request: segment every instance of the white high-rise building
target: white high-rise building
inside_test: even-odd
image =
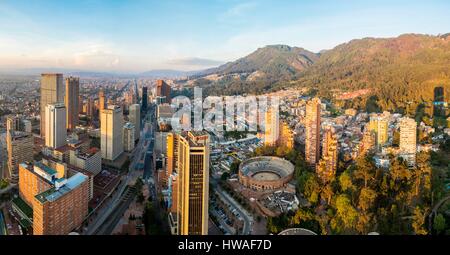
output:
[[[45,122],[46,119],[45,114],[45,110],[48,104],[51,104],[59,102],[64,102],[65,89],[64,82],[62,74],[41,74],[40,101],[40,110],[41,124],[40,126],[41,136],[45,136],[46,132],[45,128],[47,125]]]
[[[135,126],[130,122],[128,122],[124,125],[123,130],[123,140],[124,150],[128,152],[130,152],[134,149],[135,145],[135,136],[134,138],[135,132]]]
[[[123,129],[123,115],[121,107],[113,105],[109,105],[107,109],[102,110],[100,114],[101,132],[101,148],[102,158],[109,160],[114,160],[123,153],[123,139],[122,135]]]
[[[141,116],[140,115],[140,108],[141,110],[140,104],[134,104],[129,107],[129,121],[133,124],[135,128],[134,139],[136,140],[140,139],[140,132],[141,128],[140,121]]]
[[[45,146],[53,149],[58,148],[66,144],[67,133],[66,122],[66,106],[62,103],[54,103],[52,104],[48,104],[45,110]]]
[[[415,162],[416,153],[417,149],[416,141],[417,129],[417,124],[415,120],[407,117],[399,119],[400,133],[400,142],[399,147],[400,155],[407,160],[410,165],[413,165]]]

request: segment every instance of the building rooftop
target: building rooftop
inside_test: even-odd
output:
[[[44,171],[48,174],[50,175],[54,175],[58,173],[53,169],[45,165],[41,162],[36,162],[35,161],[34,166],[38,167]]]
[[[50,202],[54,202],[80,185],[88,178],[85,174],[78,173],[71,177],[72,178],[67,179],[67,181],[64,185],[59,188],[54,187],[35,196],[37,200],[41,203]]]

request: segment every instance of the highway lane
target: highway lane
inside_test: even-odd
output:
[[[122,177],[122,181],[117,190],[112,196],[110,200],[101,205],[101,207],[98,212],[98,216],[92,221],[84,232],[83,230],[83,234],[87,235],[91,235],[97,232],[98,228],[100,228],[111,214],[113,213],[120,204],[126,188],[127,188],[129,183],[137,177],[140,173],[136,168],[136,161],[139,157],[137,153],[141,153],[142,147],[144,143],[143,142],[145,139],[141,139],[138,143],[137,147],[133,153],[133,159],[131,163],[130,161],[130,166],[129,171],[127,175]],[[146,132],[151,130],[143,130],[143,138],[145,137]]]
[[[94,234],[97,235],[111,235],[117,225],[130,205],[133,201],[136,196],[136,191],[132,188],[128,188],[126,192],[122,198],[120,202],[113,212],[109,215],[102,225],[96,230]]]

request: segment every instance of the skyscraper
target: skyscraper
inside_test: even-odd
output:
[[[331,128],[328,128],[325,132],[323,141],[322,150],[322,158],[319,163],[316,167],[316,172],[319,178],[325,183],[331,181],[334,177],[336,173],[337,168],[338,156],[338,145],[336,136]]]
[[[67,135],[66,120],[66,106],[62,103],[56,103],[52,104],[48,104],[45,111],[45,121],[46,125],[45,130],[46,130],[45,137],[45,146],[54,149],[58,148],[66,144]]]
[[[415,163],[415,159],[417,148],[416,144],[417,138],[417,124],[415,120],[410,118],[404,117],[399,120],[400,132],[400,140],[399,149],[401,156],[405,158],[411,166]]]
[[[19,176],[18,169],[20,163],[25,162],[29,162],[33,161],[33,148],[34,142],[33,135],[30,133],[23,132],[11,130],[8,130],[6,135],[7,147],[8,160],[9,178],[12,183],[17,183]]]
[[[106,110],[106,99],[104,93],[103,88],[101,88],[99,94],[99,113],[101,113],[105,108]]]
[[[376,144],[378,148],[379,148],[385,145],[388,140],[388,121],[389,123],[387,116],[386,116],[382,114],[374,114],[370,117],[369,128],[371,131],[375,132],[376,140]]]
[[[147,87],[142,87],[142,110],[145,111],[147,110],[148,104],[148,94]]]
[[[278,109],[275,109],[271,107],[266,111],[265,116],[265,126],[264,145],[267,146],[273,146],[277,144],[277,141],[279,137],[279,114]]]
[[[86,110],[86,115],[91,118],[93,118],[94,114],[94,104],[93,99],[89,97],[87,100],[86,105],[87,103]]]
[[[283,146],[289,149],[293,149],[294,147],[294,136],[292,131],[288,124],[284,121],[281,122],[281,123],[279,139],[278,140],[278,146]]]
[[[438,117],[445,117],[446,113],[446,111],[445,109],[447,105],[447,103],[445,100],[444,92],[444,88],[442,87],[435,87],[434,91],[433,110],[433,116]]]
[[[123,140],[124,150],[128,152],[130,152],[134,149],[135,145],[135,137],[134,139],[135,131],[135,125],[134,127],[133,123],[127,122],[123,127]]]
[[[79,104],[80,106],[79,97],[79,78],[71,77],[67,78],[66,77],[65,98],[65,104],[67,112],[67,120],[66,124],[68,129],[73,131],[78,124],[79,122]]]
[[[7,131],[24,131],[24,125],[21,118],[17,116],[14,116],[10,115],[12,116],[7,116],[6,121],[6,125]]]
[[[78,98],[78,113],[81,114],[83,113],[83,99],[81,95],[79,95]]]
[[[100,112],[101,136],[101,146],[102,158],[109,160],[114,160],[123,153],[123,139],[122,135],[123,125],[123,117],[122,110],[119,106],[112,105]]]
[[[305,158],[307,163],[314,166],[319,162],[320,156],[320,142],[321,120],[321,102],[319,98],[314,98],[306,104],[305,129]]]
[[[176,170],[177,174],[177,191],[173,193],[176,194],[177,215],[178,235],[207,235],[208,231],[208,217],[209,181],[209,135],[205,132],[188,132],[181,135],[175,135],[177,150]]]
[[[46,132],[45,128],[46,126],[45,119],[46,121],[45,114],[45,110],[48,104],[58,103],[56,102],[63,103],[64,101],[64,82],[62,74],[41,74],[41,78],[40,112],[41,121],[40,125],[41,133],[41,137],[45,137]]]
[[[135,128],[135,132],[134,136],[135,140],[138,140],[140,137],[141,124],[140,109],[140,105],[138,104],[134,104],[129,107],[129,121],[133,124]]]
[[[164,103],[171,103],[171,86],[167,84],[164,80],[157,80],[156,87],[156,97],[159,97],[164,99]]]

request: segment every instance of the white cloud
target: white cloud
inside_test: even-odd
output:
[[[250,14],[252,10],[258,6],[255,2],[244,2],[233,6],[218,16],[218,21],[222,23],[224,23],[235,24],[243,21],[246,17],[246,16]]]

